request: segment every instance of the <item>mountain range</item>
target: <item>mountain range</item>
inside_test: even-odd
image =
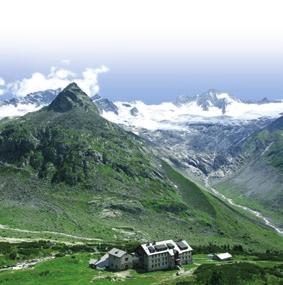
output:
[[[179,96],[175,102],[166,102],[155,105],[147,105],[141,101],[125,102],[115,102],[97,95],[90,98],[95,104],[101,116],[112,122],[150,142],[152,150],[188,177],[198,182],[216,186],[227,195],[238,200],[239,195],[246,197],[248,202],[240,198],[240,202],[262,211],[270,217],[279,225],[283,226],[281,209],[282,205],[282,168],[266,163],[260,167],[257,159],[258,149],[250,154],[244,146],[256,141],[257,135],[265,132],[283,112],[283,100],[271,101],[266,99],[256,102],[245,102],[227,93],[209,89],[207,92],[193,96]],[[37,110],[51,103],[61,90],[60,89],[35,92],[21,98],[15,98],[0,102],[0,117],[22,115],[28,112]],[[260,178],[265,170],[271,178],[262,183]],[[257,161],[251,168],[251,160]],[[276,142],[273,147],[279,146]],[[259,151],[265,151],[264,147]],[[262,145],[268,147],[267,143]]]
[[[205,244],[213,241],[223,244],[233,244],[242,243],[250,249],[282,248],[282,240],[273,230],[263,224],[260,220],[234,208],[217,197],[206,191],[202,187],[186,178],[169,165],[147,140],[103,118],[97,106],[74,82],[60,92],[50,104],[37,111],[15,118],[7,118],[0,121],[0,176],[1,180],[0,223],[14,227],[33,230],[58,231],[107,239],[139,239],[144,240],[160,238],[187,238],[194,244]]]
[[[209,178],[221,178],[238,168],[241,157],[234,159],[236,147],[253,133],[263,128],[269,124],[283,113],[283,101],[269,101],[265,99],[258,102],[244,102],[228,94],[214,90],[209,90],[208,92],[194,96],[179,96],[174,103],[167,102],[156,105],[147,105],[141,101],[127,102],[114,102],[96,95],[91,98],[96,105],[101,115],[108,120],[117,124],[152,142],[162,154],[178,167],[183,169],[188,175],[192,175],[194,179],[201,180],[209,175]],[[37,110],[51,103],[60,90],[48,90],[30,94],[20,99],[10,99],[0,103],[0,117],[22,115],[28,112]]]

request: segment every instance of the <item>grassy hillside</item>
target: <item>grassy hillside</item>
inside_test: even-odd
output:
[[[16,228],[40,231],[54,231],[110,240],[132,239],[141,240],[185,237],[193,244],[207,244],[211,242],[226,244],[236,244],[240,243],[249,248],[264,251],[268,248],[282,249],[283,241],[278,235],[255,220],[242,214],[204,191],[197,185],[186,179],[151,153],[144,142],[134,135],[125,131],[100,117],[94,104],[75,84],[71,84],[59,94],[50,106],[17,119],[3,121],[0,127],[0,223]],[[5,236],[22,235],[19,231],[5,229]],[[36,236],[35,232],[29,235]]]
[[[282,227],[283,227],[283,146],[283,117],[281,117],[265,128],[249,137],[243,144],[241,152],[248,159],[248,163],[234,175],[217,185],[218,190],[239,202],[261,211],[266,215],[272,217],[274,222]]]
[[[254,155],[260,155],[266,162],[272,166],[279,172],[283,175],[283,116],[282,116],[266,127],[251,136],[244,142],[243,146],[245,153],[251,153]]]
[[[87,285],[91,284],[104,285],[112,284],[135,285],[189,285],[194,284],[203,285],[207,284],[238,285],[281,284],[283,279],[282,268],[282,262],[258,260],[248,256],[235,256],[234,261],[221,263],[216,261],[209,260],[206,255],[194,255],[194,263],[189,265],[184,266],[182,274],[177,275],[177,270],[162,271],[143,273],[136,272],[135,270],[129,270],[122,272],[114,272],[95,270],[88,267],[88,262],[90,258],[96,258],[97,254],[82,253],[76,254],[74,253],[69,255],[43,262],[37,265],[32,269],[13,271],[8,271],[0,273],[0,284],[7,285],[13,285],[17,284],[26,285],[33,285],[37,284],[54,285],[60,284],[65,285]]]

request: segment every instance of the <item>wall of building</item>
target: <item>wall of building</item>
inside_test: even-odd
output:
[[[109,255],[109,269],[115,271],[124,270],[129,268],[133,268],[133,257],[129,254],[125,254],[124,256],[120,257],[115,256],[113,255]]]
[[[185,252],[179,255],[181,263],[181,265],[187,264],[192,262],[192,252],[190,251],[186,252]]]
[[[159,253],[152,255],[146,256],[148,255],[144,255],[142,259],[143,261],[143,267],[148,271],[154,271],[158,270],[171,269],[175,268],[176,265],[175,256],[171,256],[168,252],[163,252],[165,253]],[[180,253],[178,257],[180,260],[180,265],[182,265],[187,264],[192,262],[192,252],[185,252],[181,254]]]
[[[168,252],[163,252],[165,253],[159,253],[145,257],[145,269],[148,271],[162,270],[172,268],[174,268],[175,264],[174,263],[174,257],[170,256]]]

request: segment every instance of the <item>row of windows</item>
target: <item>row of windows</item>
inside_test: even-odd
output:
[[[152,268],[157,268],[158,267],[159,269],[160,266],[164,266],[167,264],[163,262],[159,263],[152,264]]]
[[[165,256],[167,255],[167,252],[163,252],[165,253],[161,253],[152,255],[153,259],[154,258]]]
[[[160,254],[152,255],[152,259],[154,260],[155,259],[163,258],[167,257],[167,253],[164,253]]]
[[[187,253],[183,253],[182,252],[181,257],[190,257],[191,255],[191,253],[189,252],[185,252]]]
[[[152,264],[165,263],[167,263],[167,260],[163,260],[159,261],[153,261]]]
[[[162,257],[158,258],[152,259],[152,262],[158,262],[167,260],[167,257]]]

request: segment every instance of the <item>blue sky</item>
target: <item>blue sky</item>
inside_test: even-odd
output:
[[[242,99],[256,100],[265,97],[272,99],[283,99],[283,38],[282,1],[276,0],[225,1],[223,0],[177,1],[169,0],[157,1],[104,0],[106,1],[86,0],[37,1],[33,0],[2,0],[4,14],[0,17],[0,77],[4,79],[6,85],[15,87],[14,82],[29,78],[37,71],[47,77],[52,66],[70,70],[79,76],[88,67],[96,69],[102,66],[108,67],[109,71],[97,75],[100,94],[114,100],[129,100],[140,99],[150,103],[173,100],[180,94],[192,95],[203,92],[211,88],[226,91]]]

